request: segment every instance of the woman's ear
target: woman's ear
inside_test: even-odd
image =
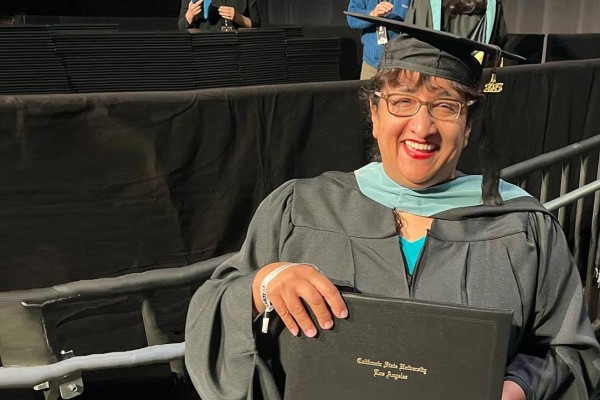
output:
[[[378,124],[378,120],[377,107],[373,102],[371,99],[369,102],[370,114],[370,116],[372,124],[372,134],[374,138],[377,138]]]
[[[466,126],[465,129],[464,137],[463,150],[468,144],[468,143],[470,135],[472,129],[472,125],[471,121],[469,121]]]

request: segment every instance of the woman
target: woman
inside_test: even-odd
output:
[[[248,28],[260,26],[260,18],[257,4],[257,0],[195,0],[197,1],[182,0],[178,24],[179,30],[183,31],[192,28],[196,28],[208,30],[219,30],[227,24],[233,28]]]
[[[471,53],[481,45],[453,39],[440,32],[424,32],[388,21],[411,35],[402,34],[387,44],[378,72],[367,91],[367,101],[380,160],[351,173],[329,172],[315,178],[290,181],[273,192],[260,206],[253,219],[241,251],[217,269],[212,278],[201,286],[190,304],[186,329],[186,365],[202,399],[281,398],[280,384],[269,368],[268,351],[274,339],[264,315],[277,315],[293,335],[316,336],[318,329],[330,329],[338,318],[344,318],[349,314],[337,288],[344,286],[366,293],[515,310],[502,400],[588,399],[599,378],[600,349],[585,313],[579,276],[571,261],[565,238],[555,220],[539,203],[521,189],[501,181],[499,189],[504,205],[482,205],[481,176],[463,176],[456,171],[457,162],[469,139],[479,101],[480,66]],[[310,319],[304,304],[314,312],[316,321]]]

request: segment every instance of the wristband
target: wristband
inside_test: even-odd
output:
[[[268,332],[269,314],[274,308],[272,304],[268,298],[266,291],[269,283],[280,273],[284,270],[290,267],[300,265],[309,265],[319,271],[318,267],[316,265],[308,263],[289,263],[278,267],[265,276],[262,281],[260,285],[260,296],[261,300],[265,306],[265,309],[262,323],[262,327],[261,331],[264,333]]]

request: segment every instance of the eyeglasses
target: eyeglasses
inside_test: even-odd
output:
[[[440,120],[454,120],[459,118],[462,112],[463,108],[471,106],[477,101],[471,100],[467,102],[461,102],[455,99],[447,98],[439,98],[426,102],[422,101],[414,96],[406,94],[394,94],[386,95],[376,91],[374,95],[385,100],[387,104],[387,108],[390,113],[398,117],[409,117],[415,115],[423,105],[427,106],[428,111],[431,117]]]

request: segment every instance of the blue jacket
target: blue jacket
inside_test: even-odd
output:
[[[382,55],[384,46],[377,44],[377,40],[376,25],[372,23],[348,16],[347,19],[349,26],[354,29],[362,29],[363,33],[361,39],[363,46],[363,61],[376,68]],[[366,14],[370,13],[378,4],[379,0],[350,0],[348,11]],[[388,0],[394,7],[391,14],[386,17],[388,18],[404,20],[411,0]],[[388,41],[398,35],[397,32],[388,29]]]

